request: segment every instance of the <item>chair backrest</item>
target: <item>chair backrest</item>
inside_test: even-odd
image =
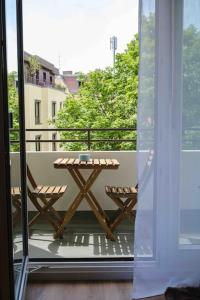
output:
[[[29,167],[27,163],[27,176],[30,183],[33,189],[34,189],[38,186],[37,185],[32,175]]]

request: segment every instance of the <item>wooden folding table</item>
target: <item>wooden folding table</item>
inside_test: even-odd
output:
[[[54,163],[54,167],[58,169],[67,169],[78,186],[80,190],[79,192],[71,204],[66,212],[62,223],[57,231],[54,236],[56,238],[60,238],[63,236],[64,226],[69,223],[74,214],[84,198],[85,198],[91,208],[99,223],[105,232],[108,239],[115,240],[115,238],[109,226],[109,220],[105,212],[95,197],[91,189],[93,184],[103,169],[104,170],[114,170],[119,168],[119,162],[115,159],[90,159],[88,162],[73,158],[58,158]],[[80,170],[87,169],[91,170],[91,173],[87,179],[84,178],[80,171]]]

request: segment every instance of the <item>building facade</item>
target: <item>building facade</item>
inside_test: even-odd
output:
[[[25,85],[25,103],[26,125],[26,129],[41,129],[41,131],[27,131],[26,135],[27,143],[27,151],[55,151],[59,149],[58,143],[54,142],[41,142],[41,140],[54,140],[59,139],[59,134],[55,131],[42,131],[42,129],[51,129],[55,128],[53,124],[57,113],[63,106],[63,104],[67,97],[68,91],[67,87],[64,83],[59,81],[59,71],[54,65],[43,59],[38,56],[34,56],[36,57],[40,67],[36,72],[34,76],[30,76],[28,69],[29,59],[32,56],[26,52],[24,53]],[[34,140],[34,142],[27,142],[31,140]]]

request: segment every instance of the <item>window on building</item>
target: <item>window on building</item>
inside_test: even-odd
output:
[[[43,72],[43,82],[46,83],[46,72]]]
[[[50,85],[54,84],[53,83],[53,79],[51,75],[50,77]]]
[[[57,151],[57,149],[56,142],[52,142],[52,151]],[[54,133],[52,135],[52,140],[56,140],[57,139],[57,135],[58,134]]]
[[[61,103],[60,101],[60,109],[62,109],[63,105],[62,101]]]
[[[41,101],[37,100],[35,100],[35,124],[40,124],[41,123],[40,120],[41,106]]]
[[[35,145],[35,151],[41,151],[41,144],[40,139],[41,141],[41,135],[37,135],[36,137],[35,135],[35,142],[36,140]]]
[[[56,102],[52,102],[52,120],[55,121],[56,111]]]

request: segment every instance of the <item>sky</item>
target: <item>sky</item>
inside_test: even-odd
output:
[[[118,47],[117,52],[123,52],[127,44],[138,31],[138,0],[23,0],[24,21],[24,49],[29,53],[38,55],[52,63],[62,71],[67,70],[88,72],[97,68],[103,68],[112,65],[113,60],[112,53],[110,49],[110,37],[114,35],[118,37]],[[13,0],[8,0],[8,14],[13,16],[8,18],[8,64],[10,70],[16,67],[16,58],[14,54],[16,40],[15,37],[15,26],[11,19],[14,19],[14,9],[11,8]]]

